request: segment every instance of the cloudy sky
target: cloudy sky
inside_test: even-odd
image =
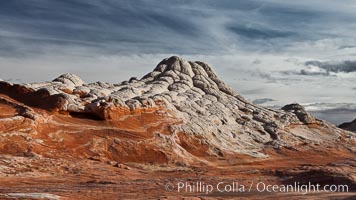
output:
[[[318,116],[336,123],[356,119],[356,1],[352,0],[240,0],[75,0],[5,0],[0,2],[0,78],[14,82],[33,82],[51,80],[61,74],[69,72],[77,74],[89,83],[98,80],[109,82],[120,82],[132,76],[140,77],[152,70],[159,61],[171,55],[179,55],[190,60],[199,60],[211,64],[220,77],[250,100],[268,106],[281,106],[288,103],[298,102],[304,105]]]

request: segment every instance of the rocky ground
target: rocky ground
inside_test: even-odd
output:
[[[221,193],[216,191],[209,194],[177,191],[177,184],[181,181],[196,182],[197,180],[213,184],[223,181],[228,182],[237,180],[242,184],[261,181],[273,184],[305,183],[336,184],[348,184],[351,190],[346,193],[330,193],[324,192],[308,194],[308,199],[351,199],[355,197],[356,170],[355,147],[355,133],[340,129],[330,123],[316,119],[297,104],[286,105],[281,110],[273,110],[252,104],[223,82],[206,63],[198,62],[190,62],[178,57],[172,57],[164,60],[150,73],[140,79],[135,78],[116,84],[100,82],[87,84],[74,74],[64,74],[50,82],[18,85],[0,81],[0,197],[8,199],[80,199],[137,199],[158,198],[163,199],[200,198],[205,199],[226,198],[265,199],[286,198],[299,199],[306,196],[300,193],[259,193],[254,187],[250,192],[236,193],[227,192]],[[166,188],[166,184],[173,184],[174,188]]]

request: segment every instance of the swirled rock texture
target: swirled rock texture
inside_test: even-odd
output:
[[[140,79],[134,78],[115,84],[102,82],[86,83],[79,77],[73,74],[64,74],[49,82],[25,84],[21,85],[0,81],[0,155],[7,155],[3,159],[4,167],[0,168],[0,175],[27,177],[33,176],[48,177],[52,174],[60,176],[68,173],[79,178],[87,184],[94,175],[105,183],[112,184],[106,179],[112,167],[116,167],[121,175],[109,180],[122,181],[123,171],[132,169],[128,176],[143,178],[142,171],[150,171],[152,176],[163,167],[165,169],[188,171],[194,169],[204,170],[211,169],[223,169],[230,171],[225,166],[235,166],[244,173],[252,175],[249,170],[256,168],[267,177],[271,177],[271,169],[297,167],[302,163],[320,165],[324,165],[339,159],[346,159],[355,155],[355,134],[338,128],[332,124],[315,118],[298,104],[287,105],[278,111],[252,104],[220,79],[209,65],[200,61],[193,62],[174,56],[163,60],[149,73]],[[306,159],[302,156],[305,152],[319,160]],[[354,184],[354,175],[344,177]],[[240,168],[239,162],[252,168]],[[291,164],[290,159],[296,159]],[[329,156],[324,157],[318,153]]]
[[[16,99],[25,99],[25,103],[48,109],[75,114],[93,116],[103,120],[115,120],[136,113],[155,111],[182,121],[179,125],[171,126],[172,132],[196,135],[200,135],[202,142],[212,147],[214,151],[219,152],[223,150],[249,154],[256,156],[267,156],[260,152],[266,144],[271,144],[277,148],[281,146],[294,146],[303,142],[314,143],[333,141],[342,136],[342,132],[331,125],[315,119],[298,104],[287,105],[280,110],[273,110],[254,105],[249,102],[218,78],[210,66],[202,62],[190,62],[178,57],[170,57],[160,62],[154,70],[146,75],[140,80],[133,78],[118,84],[112,84],[101,82],[87,84],[77,76],[72,74],[64,74],[50,82],[30,84],[23,86],[6,86],[12,91],[17,90],[11,88],[20,88],[24,94],[9,94]],[[319,129],[304,128],[312,124],[320,125]],[[333,134],[321,134],[328,131]]]

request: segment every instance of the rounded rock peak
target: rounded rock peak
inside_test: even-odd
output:
[[[183,58],[176,56],[171,56],[171,57],[163,59],[157,66],[154,70],[154,71],[159,72],[163,72],[171,70],[177,72],[183,73],[192,77],[196,75],[204,75],[210,78],[218,79],[218,77],[212,68],[207,64],[203,62],[197,61],[188,61]]]
[[[203,62],[197,61],[188,61],[180,57],[176,56],[171,56],[173,57],[166,58],[161,61],[152,72],[149,73],[142,77],[141,81],[142,81],[148,84],[151,84],[155,82],[160,83],[165,82],[169,84],[169,90],[173,90],[183,88],[184,91],[187,87],[195,87],[200,89],[209,94],[213,93],[216,94],[220,91],[229,95],[234,96],[239,94],[221,80],[214,71],[209,65]]]
[[[190,76],[191,77],[195,76],[194,75],[192,68],[192,67],[188,61],[180,57],[176,56],[171,56],[171,57],[163,59],[157,66],[154,70],[154,71],[163,72],[171,70],[177,72],[183,73]]]
[[[297,103],[291,103],[293,104],[289,104],[282,107],[282,110],[287,111],[305,111],[305,108],[301,105]]]
[[[58,77],[51,82],[60,82],[64,84],[68,84],[76,86],[81,86],[86,83],[81,79],[81,78],[74,74],[69,73],[63,74]]]

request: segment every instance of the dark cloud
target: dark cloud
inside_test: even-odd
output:
[[[287,31],[282,31],[270,29],[262,28],[256,28],[243,26],[239,25],[241,26],[234,26],[228,27],[228,29],[240,36],[252,39],[267,39],[282,38],[291,36],[295,35],[295,33]]]
[[[257,104],[263,104],[269,102],[276,101],[274,99],[268,98],[264,98],[260,99],[256,99],[252,101],[252,103]]]
[[[318,61],[314,60],[316,61],[309,61],[305,62],[305,65],[308,66],[314,66],[319,68],[325,70],[326,73],[332,72],[336,73],[343,72],[347,73],[356,72],[356,61],[352,61],[348,60],[340,62],[332,62],[328,61],[324,62]]]
[[[356,48],[356,45],[343,45],[338,48],[339,49],[343,50],[341,49],[347,49]]]
[[[327,72],[323,71],[314,71],[306,69],[302,69],[302,71],[301,69],[299,73],[296,73],[300,75],[315,76],[321,76],[319,75],[325,76],[329,76],[330,74],[330,73],[326,71]]]
[[[282,71],[278,72],[283,75],[297,75],[314,76],[327,76],[331,75],[327,72],[321,71],[315,71],[308,69],[304,69],[300,70],[296,70]]]
[[[327,61],[321,62],[323,61],[312,60],[314,61],[308,61],[303,64],[305,68],[300,70],[296,70],[280,71],[281,74],[286,75],[296,75],[315,76],[336,76],[337,73],[349,73],[356,72],[356,61],[347,60],[345,61]]]

